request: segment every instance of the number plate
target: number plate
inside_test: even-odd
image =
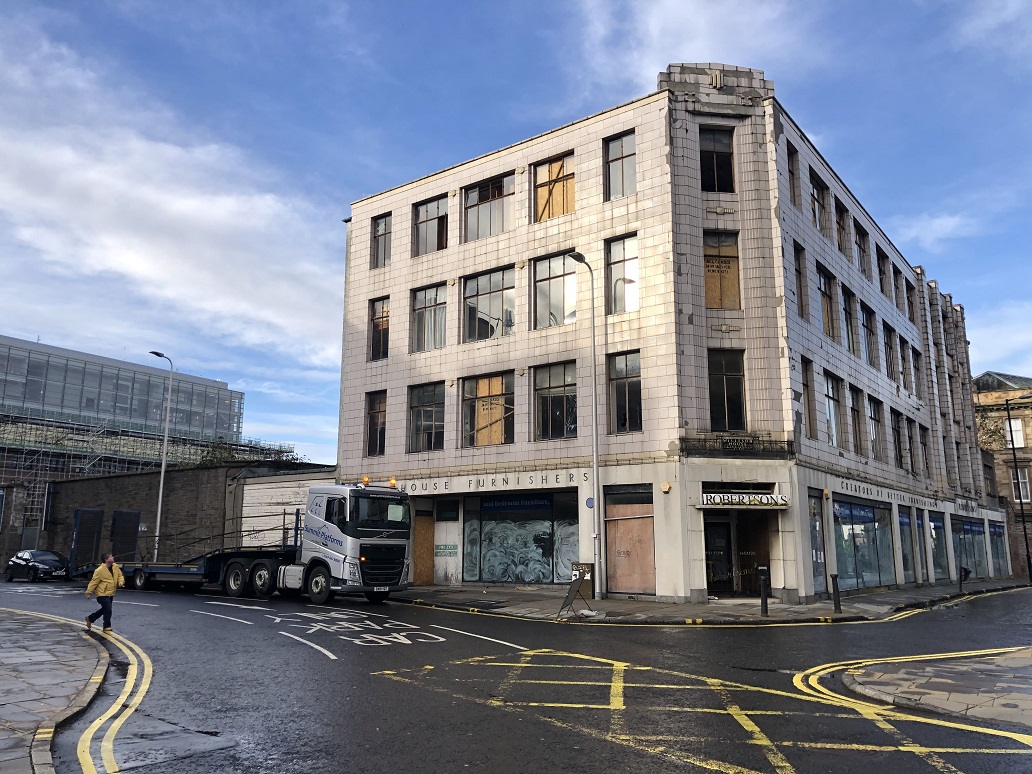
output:
[[[389,587],[384,586],[380,586],[378,587],[374,587],[374,592],[387,592],[389,591]]]
[[[55,575],[64,575],[66,571],[62,570],[58,570],[53,573]]]

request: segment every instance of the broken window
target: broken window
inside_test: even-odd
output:
[[[513,371],[463,380],[463,447],[478,447],[490,445],[510,444],[514,442],[514,395],[513,390],[514,378]]]
[[[700,128],[700,146],[701,188],[705,192],[734,193],[733,169],[733,131],[729,129]]]

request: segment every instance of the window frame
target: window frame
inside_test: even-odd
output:
[[[389,355],[390,306],[390,295],[369,300],[369,323],[368,362],[374,362],[387,359]]]
[[[841,404],[842,380],[825,369],[824,373],[825,389],[824,393],[826,428],[829,446],[836,448],[844,448]]]
[[[787,162],[789,185],[790,202],[797,207],[801,207],[801,195],[799,157],[799,153],[797,149],[791,142],[786,140]]]
[[[632,350],[626,352],[614,353],[608,356],[606,368],[609,417],[608,427],[611,434],[622,435],[643,431],[643,397],[640,356],[640,350]],[[625,421],[621,423],[620,407],[627,409],[623,417]],[[623,362],[623,369],[616,367],[619,362]]]
[[[707,349],[710,416],[710,431],[715,432],[745,432],[748,426],[745,386],[744,350],[716,348]],[[732,422],[733,398],[737,398],[738,405],[739,422]],[[737,366],[738,370],[728,370],[728,356],[735,360],[731,368]],[[714,368],[715,362],[719,359],[720,371]],[[714,389],[719,385],[720,389]]]
[[[462,331],[463,343],[473,343],[502,338],[515,333],[516,306],[515,285],[515,265],[510,265],[467,276],[462,279]],[[500,299],[500,314],[497,324],[490,335],[470,337],[470,325],[473,320],[480,321],[483,308],[480,299],[484,298],[489,310],[494,306],[493,298],[497,295]],[[489,285],[484,293],[480,293],[480,283],[486,280]],[[470,294],[470,284],[474,280],[478,285],[475,293]],[[500,276],[498,288],[492,287],[494,276]],[[506,324],[506,312],[510,314],[512,322]],[[478,299],[476,303],[470,307],[470,298]],[[471,308],[477,314],[474,318],[470,317]],[[479,323],[474,327],[479,331]],[[488,313],[489,320],[494,317]]]
[[[1009,468],[1011,473],[1012,493],[1014,501],[1023,503],[1030,502],[1029,480],[1027,467],[1019,467],[1017,468]]]
[[[447,249],[448,243],[448,195],[444,194],[413,204],[413,257],[418,257]],[[432,205],[437,205],[437,213],[431,216],[428,209],[427,217],[421,217],[420,208],[428,208]],[[436,221],[434,247],[430,247],[429,236],[432,222]],[[440,210],[443,202],[443,212]]]
[[[821,303],[822,321],[822,329],[824,334],[834,341],[838,341],[838,312],[835,302],[835,277],[821,265],[817,265],[818,290]]]
[[[871,458],[880,462],[886,462],[884,443],[884,418],[883,403],[871,396],[867,398],[867,423],[868,437],[870,442]]]
[[[462,383],[462,448],[483,448],[488,446],[511,445],[515,442],[515,422],[514,371],[511,370],[463,378]],[[477,424],[477,416],[485,408],[492,409],[491,404],[500,400],[501,418],[490,418],[490,425],[482,426]],[[491,424],[501,421],[501,441],[477,443],[481,436]],[[480,393],[481,386],[487,389],[496,391]],[[497,386],[492,382],[498,379]]]
[[[538,366],[533,369],[534,415],[534,441],[554,440],[560,440],[577,437],[577,377],[576,360]],[[556,418],[554,411],[556,401],[560,401],[562,414],[561,433],[555,434],[552,419]],[[540,384],[543,376],[547,379],[548,384]],[[558,376],[562,379],[559,383],[553,380]],[[543,406],[543,401],[547,401],[547,406]]]
[[[1024,429],[1023,417],[1016,417],[1018,418],[1004,419],[1005,448],[1013,448],[1020,449],[1025,448]]]
[[[391,263],[392,212],[371,218],[371,252],[370,269],[387,268]],[[382,233],[378,231],[380,223],[385,223],[386,227]]]
[[[366,393],[366,400],[365,445],[364,457],[375,457],[386,456],[386,432],[387,390],[379,390]],[[376,400],[377,405],[373,407]]]
[[[736,193],[735,183],[734,144],[735,127],[718,126],[699,126],[700,187],[704,193]],[[728,151],[718,147],[717,136],[728,136]],[[707,188],[707,183],[712,178],[713,188]]]
[[[534,182],[534,222],[539,223],[558,217],[571,214],[576,211],[576,190],[574,160],[576,156],[572,150],[533,164]],[[562,203],[561,211],[554,211],[556,208],[554,194],[560,186],[562,190]],[[544,203],[550,213],[546,215],[541,204],[541,192],[547,190]],[[541,176],[543,167],[548,175],[542,180]],[[553,170],[555,163],[560,166]],[[560,173],[553,177],[554,172]]]
[[[641,265],[638,247],[637,232],[605,240],[606,315],[633,313],[640,311],[640,297]],[[614,248],[620,244],[622,256],[614,259]],[[627,244],[633,244],[633,256],[627,257]],[[619,276],[615,271],[619,267]]]
[[[407,449],[408,453],[421,453],[444,450],[445,429],[445,382],[441,381],[417,385],[411,385],[408,389],[408,438]],[[431,391],[432,400],[417,403],[416,399]],[[426,419],[429,411],[429,423]],[[424,442],[429,438],[429,444]]]
[[[410,347],[412,353],[421,353],[443,348],[447,346],[447,298],[448,292],[446,282],[415,289],[411,293],[411,309],[412,319],[410,335]],[[435,291],[435,299],[433,303],[426,303],[426,294],[430,291]],[[419,339],[422,334],[424,341],[433,338],[433,343],[429,346],[419,346]],[[423,294],[424,302],[420,307],[420,294]],[[426,336],[428,331],[432,332],[430,336]],[[442,295],[444,300],[440,301]]]
[[[604,164],[605,168],[604,181],[604,201],[612,201],[634,195],[637,191],[636,184],[636,141],[635,132],[631,130],[603,140]],[[614,191],[613,171],[619,169],[620,184],[619,191]],[[623,144],[627,137],[631,138],[631,151],[626,154]],[[617,151],[623,155],[612,156],[614,143],[621,143]],[[626,184],[628,173],[628,159],[630,159],[630,188]]]
[[[734,231],[704,230],[703,241],[705,309],[738,310],[742,309],[741,298],[740,259],[738,245],[739,233]],[[711,293],[715,280],[716,289]]]
[[[850,429],[852,437],[852,451],[859,456],[866,456],[866,450],[864,426],[864,393],[858,388],[851,385],[849,389],[849,395]]]
[[[511,229],[514,223],[516,180],[515,172],[509,172],[479,182],[463,188],[462,193],[463,223],[463,242],[467,243],[501,234]],[[502,202],[499,206],[501,213],[501,227],[495,231],[495,219],[494,202]],[[470,223],[471,213],[476,213],[477,223],[476,234],[471,234]],[[482,218],[486,208],[488,226],[487,233],[483,233]],[[474,191],[478,201],[471,205],[468,200]],[[487,199],[481,198],[485,188],[488,195]]]
[[[534,259],[532,263],[533,279],[533,330],[541,330],[575,323],[577,318],[577,262],[566,252]],[[562,317],[552,322],[554,309],[553,295],[558,292]],[[544,308],[548,312],[545,324],[541,324],[541,317]],[[538,275],[542,268],[547,269],[548,274],[543,277]],[[558,265],[559,273],[553,274]]]

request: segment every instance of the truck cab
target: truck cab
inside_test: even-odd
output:
[[[329,602],[337,593],[364,594],[370,601],[384,601],[392,591],[404,590],[408,586],[411,515],[408,496],[393,487],[350,485],[314,485],[309,492],[302,526],[297,569],[281,568],[288,576],[281,577],[280,586],[303,588],[315,604]]]

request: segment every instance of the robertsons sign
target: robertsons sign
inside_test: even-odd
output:
[[[731,493],[715,493],[709,494],[703,493],[702,498],[702,507],[724,507],[728,508],[741,507],[786,508],[790,506],[789,496],[785,494]]]

